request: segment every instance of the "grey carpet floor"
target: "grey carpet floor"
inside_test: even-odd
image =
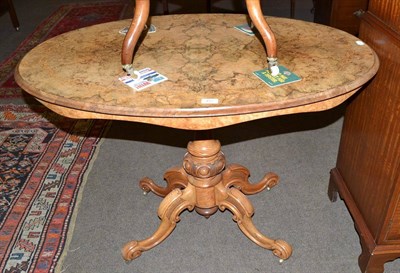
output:
[[[159,223],[156,213],[161,199],[153,194],[144,197],[137,183],[141,177],[149,175],[161,183],[163,171],[172,165],[179,165],[185,151],[186,142],[191,139],[191,133],[137,124],[115,123],[102,146],[95,165],[92,170],[84,190],[74,233],[63,267],[64,272],[97,272],[99,268],[106,272],[357,272],[357,258],[360,248],[351,218],[342,202],[330,203],[326,194],[330,168],[334,166],[341,124],[340,119],[316,129],[309,129],[313,125],[315,116],[306,115],[301,118],[279,118],[248,123],[219,130],[215,133],[223,145],[223,149],[228,161],[242,164],[250,169],[252,181],[258,181],[268,170],[280,174],[281,183],[269,192],[263,192],[249,197],[255,208],[254,222],[261,231],[273,238],[281,238],[291,243],[294,248],[293,257],[281,265],[270,252],[260,248],[251,242],[241,233],[229,212],[217,213],[207,220],[196,213],[184,212],[174,232],[160,245],[129,264],[122,263],[120,255],[120,247],[129,240],[146,238],[155,231]],[[294,130],[290,130],[294,124],[302,124]]]
[[[74,212],[75,225],[68,237],[70,241],[64,252],[64,258],[57,271],[73,273],[176,272],[233,272],[248,273],[252,272],[329,273],[360,273],[357,263],[361,248],[352,220],[342,200],[332,204],[326,195],[329,178],[329,171],[335,164],[340,136],[344,106],[332,110],[318,113],[273,118],[245,123],[216,130],[214,134],[221,141],[228,163],[239,163],[249,168],[252,181],[256,182],[268,171],[276,172],[281,178],[280,184],[269,192],[265,191],[249,197],[255,208],[254,222],[260,231],[272,238],[281,238],[293,245],[293,256],[281,265],[271,252],[259,247],[245,237],[232,219],[231,212],[218,212],[207,220],[196,213],[183,212],[180,221],[172,234],[159,246],[145,253],[138,259],[128,264],[123,261],[120,255],[120,248],[129,240],[141,240],[151,235],[158,226],[157,209],[161,199],[153,194],[144,196],[138,185],[139,178],[149,176],[162,185],[163,170],[181,163],[187,142],[192,139],[192,132],[136,123],[114,122],[105,138],[82,191],[79,209]],[[7,14],[0,15],[0,60],[5,59],[27,35],[60,4],[71,2],[67,0],[52,1],[48,0],[29,1],[25,0],[14,0],[21,24],[21,29],[18,33],[13,30]],[[263,1],[267,10],[266,14],[289,17],[289,1]],[[297,1],[297,19],[312,20],[310,0]],[[400,260],[386,264],[386,273],[400,273]],[[188,6],[178,1],[171,1],[171,11],[184,11]],[[215,7],[226,10],[235,5],[227,1],[215,1]],[[26,101],[11,100],[0,103],[31,103]],[[189,5],[193,10],[205,4],[196,1],[197,5]],[[162,11],[159,3],[153,8],[156,13]]]
[[[296,273],[319,272],[329,273],[344,272],[360,272],[356,261],[361,250],[358,237],[351,218],[343,202],[330,203],[326,195],[330,169],[335,165],[342,121],[342,107],[327,112],[275,118],[246,123],[218,130],[214,134],[221,142],[228,161],[244,165],[250,169],[252,181],[257,181],[268,171],[273,171],[280,175],[281,183],[269,192],[265,191],[249,197],[255,208],[254,222],[261,232],[273,238],[281,238],[293,245],[293,256],[282,264],[270,252],[259,247],[246,238],[237,227],[230,212],[218,212],[208,220],[194,212],[183,212],[180,221],[172,234],[158,247],[143,253],[141,257],[128,264],[121,260],[120,247],[129,240],[139,240],[149,237],[158,227],[157,209],[161,199],[153,194],[144,196],[137,183],[141,177],[149,176],[161,184],[164,170],[174,165],[180,165],[186,143],[192,136],[190,132],[139,124],[114,123],[101,149],[84,190],[74,232],[62,266],[62,272],[240,272],[291,272]],[[399,273],[399,262],[387,263],[386,272]]]

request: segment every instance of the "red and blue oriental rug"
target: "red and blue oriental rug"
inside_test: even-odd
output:
[[[121,19],[130,18],[133,12],[132,1],[128,0],[118,0],[114,2],[101,2],[77,4],[71,4],[63,5],[59,8],[39,25],[33,33],[25,39],[7,59],[0,63],[0,99],[5,98],[16,98],[22,95],[21,90],[14,80],[13,74],[15,67],[19,61],[27,52],[40,43],[50,38],[65,32],[84,27],[97,24]]]
[[[52,272],[64,247],[72,213],[77,201],[77,196],[93,157],[101,136],[107,126],[107,121],[77,120],[68,119],[38,106],[34,113],[29,107],[20,105],[0,105],[0,112],[0,260],[0,266],[1,272]]]
[[[40,273],[54,272],[66,243],[68,231],[74,217],[73,212],[78,205],[78,199],[102,136],[108,125],[108,121],[74,120],[62,117],[41,106],[30,107],[22,105],[0,104],[0,272],[7,273],[31,272]],[[63,5],[38,26],[34,32],[21,43],[10,57],[0,63],[0,99],[20,99],[24,93],[14,81],[13,74],[16,64],[28,51],[46,39],[70,30],[99,23],[128,18],[131,11],[130,0]]]

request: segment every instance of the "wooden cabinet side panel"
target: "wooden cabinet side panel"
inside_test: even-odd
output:
[[[331,25],[336,28],[346,31],[352,34],[358,34],[359,30],[360,20],[354,13],[359,10],[367,10],[368,0],[345,0],[347,1],[339,0],[334,0],[332,4]]]
[[[332,2],[332,0],[314,0],[314,7],[315,11],[314,16],[314,22],[317,23],[327,25],[331,25]]]
[[[352,34],[358,34],[359,27],[360,21],[353,13],[361,9],[366,11],[368,3],[368,0],[315,0],[315,17],[314,21],[317,23],[321,23],[327,25],[346,31]]]
[[[389,214],[387,219],[388,223],[387,231],[383,239],[386,241],[396,241],[400,242],[400,185],[397,190],[397,202],[393,202],[394,210],[393,214]],[[398,178],[398,184],[400,184],[400,180]]]
[[[400,163],[400,52],[399,41],[391,35],[368,23],[362,21],[360,29],[360,38],[375,49],[380,59],[380,68],[375,78],[351,103],[346,112],[337,165],[349,189],[371,232],[377,242],[383,240],[381,234],[386,233],[384,229],[389,225],[389,219],[385,216],[389,214],[393,215],[394,206],[392,200],[395,191]]]
[[[368,10],[372,13],[376,15],[378,17],[386,24],[395,31],[400,32],[400,0],[371,0],[369,6]]]

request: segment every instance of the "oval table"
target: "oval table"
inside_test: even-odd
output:
[[[212,129],[273,116],[324,110],[335,107],[350,97],[375,75],[379,66],[376,54],[366,45],[353,36],[329,27],[296,20],[267,17],[268,23],[275,34],[278,47],[279,62],[301,77],[301,81],[273,88],[269,87],[252,73],[268,66],[262,39],[258,35],[250,36],[236,30],[234,26],[247,23],[246,15],[203,14],[199,15],[179,15],[151,17],[151,22],[156,28],[156,33],[143,33],[135,54],[134,65],[138,68],[149,67],[168,77],[166,81],[138,92],[118,80],[123,74],[120,61],[121,47],[124,37],[118,32],[131,24],[129,20],[96,25],[63,34],[42,43],[27,54],[18,65],[15,74],[16,81],[25,90],[50,109],[62,115],[73,118],[106,119],[139,122],[196,131],[198,136],[188,144],[188,151],[184,157],[182,166],[174,167],[166,171],[164,178],[168,185],[162,188],[148,178],[143,178],[139,184],[146,193],[150,191],[165,197],[159,206],[158,215],[162,222],[154,234],[145,240],[128,242],[122,249],[124,259],[131,260],[162,242],[174,229],[182,211],[195,209],[199,214],[208,217],[217,211],[227,209],[233,213],[233,218],[246,236],[260,246],[270,250],[283,261],[291,256],[292,248],[286,241],[271,239],[261,233],[254,225],[252,219],[254,209],[245,194],[253,194],[272,187],[278,183],[278,175],[269,172],[261,181],[254,183],[249,182],[249,170],[239,164],[231,164],[226,166],[220,143],[208,133]]]

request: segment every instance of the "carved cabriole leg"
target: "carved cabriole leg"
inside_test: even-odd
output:
[[[253,23],[261,35],[266,47],[267,53],[268,66],[273,76],[275,74],[279,71],[277,64],[277,48],[275,36],[264,17],[260,4],[260,0],[246,0],[246,4],[249,15]]]
[[[261,192],[265,189],[269,190],[273,187],[278,184],[279,178],[277,174],[271,173],[267,173],[260,182],[254,184],[250,183],[248,179],[250,175],[250,173],[248,169],[238,164],[231,164],[226,167],[223,173],[223,183],[226,188],[233,186],[238,189],[245,194],[253,194]]]
[[[188,181],[187,174],[182,167],[174,167],[167,170],[164,175],[164,179],[167,183],[167,187],[162,187],[155,184],[153,180],[147,177],[142,178],[139,184],[145,193],[151,191],[159,196],[164,197],[174,189],[176,188],[183,189],[187,187]]]
[[[289,244],[282,240],[272,240],[261,233],[254,225],[251,217],[253,216],[254,210],[252,205],[245,195],[235,188],[228,189],[221,184],[216,187],[217,195],[217,203],[221,212],[228,208],[233,214],[233,220],[236,221],[242,232],[251,240],[258,245],[262,247],[273,251],[273,254],[284,260],[288,259],[292,253],[292,248]]]
[[[277,48],[275,36],[267,23],[265,19],[261,9],[260,0],[246,0],[246,4],[248,11],[250,17],[255,26],[260,33],[267,48],[268,57],[277,57]]]
[[[134,14],[130,27],[124,39],[122,47],[121,59],[121,63],[123,67],[127,72],[132,72],[129,70],[133,70],[132,66],[134,50],[138,40],[143,30],[149,15],[150,4],[150,0],[136,0]]]
[[[146,239],[141,241],[132,241],[128,243],[123,247],[122,252],[123,258],[128,261],[132,260],[140,256],[143,251],[146,251],[160,244],[174,230],[176,223],[180,221],[179,214],[186,209],[193,210],[195,203],[194,196],[194,187],[190,185],[184,189],[186,190],[175,189],[168,194],[163,200],[159,206],[158,215],[161,219],[161,223],[159,227],[153,235]]]

